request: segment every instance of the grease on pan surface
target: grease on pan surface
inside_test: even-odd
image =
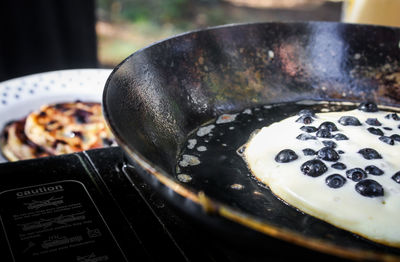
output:
[[[190,134],[177,159],[176,174],[178,180],[195,188],[206,189],[209,197],[220,196],[222,202],[239,208],[258,218],[265,219],[272,224],[296,231],[300,231],[307,236],[318,237],[329,235],[331,239],[340,243],[353,244],[357,247],[377,249],[382,248],[351,233],[355,233],[377,242],[395,247],[399,245],[399,232],[394,229],[399,214],[395,209],[400,197],[400,174],[396,175],[400,168],[395,156],[400,149],[400,119],[397,114],[398,108],[380,107],[380,111],[374,111],[374,105],[364,103],[357,109],[359,105],[354,103],[313,101],[297,101],[299,102],[264,105],[224,115],[204,124]],[[386,231],[389,235],[368,235],[360,230],[368,225],[381,224],[370,231]],[[287,189],[298,201],[291,201],[282,193],[274,187]],[[305,208],[309,205],[317,211],[318,204],[313,204],[313,200],[326,210],[313,212]],[[242,160],[253,153],[253,166]],[[342,208],[345,212],[340,214],[335,205],[356,205]],[[369,211],[363,214],[363,208],[369,208],[375,205],[375,211]],[[255,166],[259,167],[259,173],[251,172]],[[385,228],[387,219],[393,225]],[[335,214],[331,219],[327,218],[329,212]],[[274,131],[260,131],[265,127]],[[213,183],[213,190],[206,186]],[[356,199],[347,202],[346,197]],[[310,217],[305,212],[323,221]],[[324,200],[330,203],[325,206]],[[329,222],[334,228],[324,222]],[[338,221],[336,216],[342,217]]]

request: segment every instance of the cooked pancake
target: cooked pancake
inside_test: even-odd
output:
[[[103,116],[100,103],[94,103],[75,101],[77,102],[61,103],[47,105],[43,105],[39,110],[28,115],[25,125],[25,133],[29,140],[35,144],[43,148],[48,152],[53,155],[77,152],[112,145],[114,142],[113,137],[106,124]]]
[[[42,148],[29,141],[24,132],[25,118],[18,121],[14,121],[7,124],[4,129],[1,136],[0,140],[0,144],[3,154],[7,159],[11,161],[15,161],[35,158],[48,156],[49,154]]]
[[[316,113],[303,111],[298,116],[293,116],[265,127],[255,134],[245,146],[244,157],[253,174],[268,186],[274,194],[284,201],[302,211],[371,240],[391,246],[400,247],[400,228],[398,224],[400,217],[400,164],[399,159],[400,147],[399,116],[395,113],[377,110],[373,104],[370,108],[361,107],[355,110],[344,112]]]

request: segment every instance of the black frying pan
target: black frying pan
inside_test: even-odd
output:
[[[145,179],[151,183],[157,191],[183,211],[209,224],[215,224],[230,231],[238,224],[257,234],[264,234],[324,252],[350,258],[367,259],[400,259],[400,250],[369,242],[302,213],[282,203],[252,178],[239,171],[215,173],[212,177],[194,176],[190,182],[184,183],[177,180],[175,172],[178,153],[189,134],[202,124],[225,112],[235,112],[261,104],[296,101],[307,99],[322,100],[342,100],[358,102],[369,100],[386,105],[400,105],[400,29],[395,28],[335,23],[266,23],[225,26],[187,33],[152,45],[133,54],[116,67],[107,82],[104,92],[103,103],[105,116],[120,145],[126,153],[130,162],[135,165]],[[230,187],[233,183],[245,185],[238,193]],[[256,189],[263,194],[252,194]]]

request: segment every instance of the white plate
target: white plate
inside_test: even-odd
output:
[[[97,102],[101,102],[103,90],[106,81],[111,72],[111,69],[75,69],[71,70],[62,70],[30,75],[5,81],[0,83],[0,129],[2,130],[5,124],[12,120],[21,119],[31,112],[38,109],[41,105],[49,103],[67,102],[76,100]],[[0,163],[8,161],[4,157],[0,155]]]

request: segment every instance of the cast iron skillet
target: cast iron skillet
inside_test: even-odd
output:
[[[386,105],[400,105],[400,29],[396,28],[336,23],[310,22],[306,23],[262,23],[224,26],[187,33],[156,43],[133,54],[116,67],[106,83],[103,99],[104,114],[115,136],[131,162],[148,182],[167,199],[185,212],[210,224],[222,219],[218,226],[230,230],[233,224],[238,224],[254,232],[268,235],[316,250],[349,258],[387,260],[400,258],[400,250],[372,243],[306,215],[280,202],[267,189],[262,190],[256,181],[240,173],[230,172],[229,176],[211,177],[205,182],[202,177],[194,177],[189,183],[182,183],[176,178],[175,171],[178,153],[189,134],[202,124],[225,112],[234,112],[262,104],[296,101],[307,99],[361,102],[367,100]],[[235,193],[230,186],[233,182],[241,184],[245,187]],[[256,189],[263,194],[253,194]]]

